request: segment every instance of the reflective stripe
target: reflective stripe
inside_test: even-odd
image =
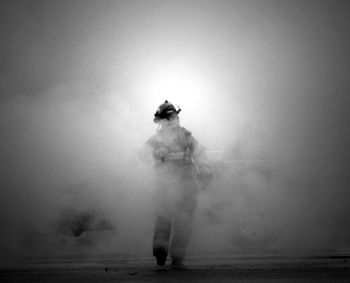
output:
[[[164,159],[165,160],[179,160],[184,158],[185,153],[183,152],[177,152],[173,153],[168,153]]]

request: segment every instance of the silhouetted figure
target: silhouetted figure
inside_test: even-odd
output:
[[[164,265],[169,251],[173,266],[182,266],[188,244],[191,236],[193,219],[194,212],[197,204],[197,189],[195,177],[199,175],[205,178],[201,179],[210,179],[211,174],[205,150],[192,135],[191,132],[180,126],[178,113],[182,110],[166,100],[159,107],[154,115],[154,122],[160,125],[155,134],[149,138],[140,151],[140,157],[145,163],[149,163],[153,162],[157,173],[156,182],[155,207],[156,219],[153,243],[153,255],[156,257],[158,265]]]

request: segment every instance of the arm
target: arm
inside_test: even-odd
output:
[[[152,136],[152,137],[147,140],[147,141],[138,152],[138,154],[143,163],[148,164],[155,161],[159,161],[167,156],[168,152],[167,148],[163,147],[160,143],[159,138],[156,136]]]
[[[207,157],[205,148],[201,145],[199,143],[192,135],[190,135],[189,140],[190,146],[192,150],[192,159],[196,166],[199,172],[199,174],[204,175],[210,175],[211,173],[209,162]]]
[[[201,186],[201,190],[206,190],[209,185],[210,185],[213,175],[211,171],[208,159],[206,153],[205,148],[198,143],[196,139],[192,138],[193,140],[193,146],[194,146],[192,155],[192,159],[197,169],[197,180],[200,182]]]

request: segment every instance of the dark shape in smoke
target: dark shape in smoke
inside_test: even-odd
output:
[[[57,226],[56,230],[57,234],[76,237],[80,237],[84,233],[90,231],[99,231],[114,230],[115,228],[112,223],[105,219],[99,219],[96,212],[90,211],[74,211],[72,208],[67,210],[63,211],[61,216],[58,220],[56,224]]]

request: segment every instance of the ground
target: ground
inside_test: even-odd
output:
[[[11,264],[2,267],[0,271],[0,282],[106,282],[214,282],[218,281],[223,282],[271,282],[350,282],[350,253],[297,254],[280,254],[260,255],[256,254],[228,256],[190,257],[186,260],[186,269],[174,269],[167,265],[163,268],[158,268],[152,258],[139,258],[89,259],[79,260],[75,259],[45,260],[32,262]]]

